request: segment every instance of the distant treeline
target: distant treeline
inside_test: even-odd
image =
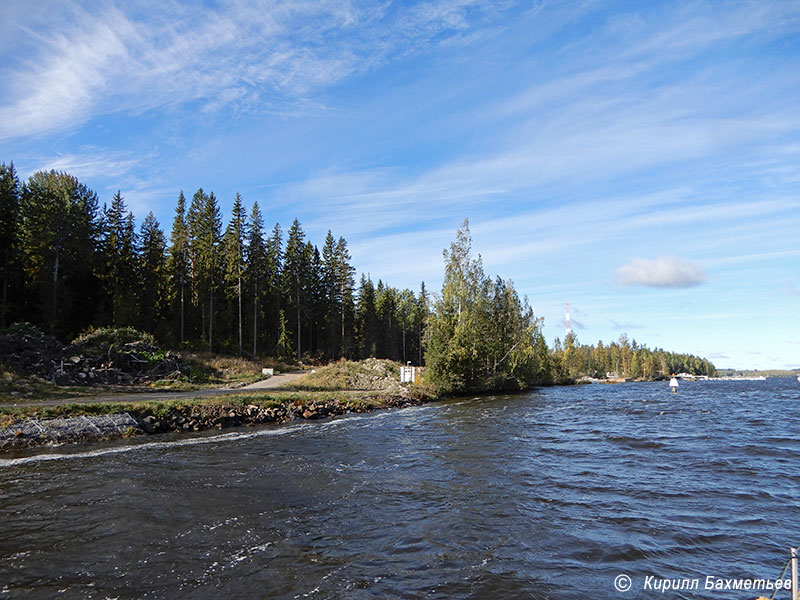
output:
[[[717,375],[721,377],[773,377],[777,378],[786,377],[796,377],[800,375],[800,369],[788,370],[751,370],[729,369],[717,369]]]
[[[563,344],[557,339],[555,343],[555,354],[564,364],[570,377],[574,378],[585,376],[601,378],[610,373],[620,377],[655,379],[679,373],[698,375],[716,376],[717,371],[714,365],[706,359],[688,354],[673,353],[657,348],[653,350],[628,339],[625,333],[616,341],[605,346],[601,340],[595,345],[581,345],[573,332],[566,336]]]
[[[423,284],[418,294],[386,285],[362,274],[357,288],[346,240],[329,232],[320,248],[310,242],[296,219],[285,237],[279,223],[265,234],[263,213],[256,201],[247,212],[238,193],[225,228],[215,195],[200,189],[188,200],[179,193],[169,240],[151,212],[138,227],[120,192],[101,209],[97,194],[68,173],[41,170],[21,184],[12,164],[0,164],[0,327],[18,321],[28,321],[66,341],[90,327],[131,326],[147,331],[172,347],[284,357],[309,357],[323,359],[377,357],[421,363],[423,356],[421,341],[428,310],[428,296]]]

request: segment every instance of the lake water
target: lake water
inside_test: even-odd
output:
[[[703,590],[706,578],[777,580],[791,546],[800,542],[800,384],[794,378],[761,382],[686,382],[672,395],[665,382],[549,388],[522,395],[459,399],[416,408],[345,417],[331,421],[242,429],[218,435],[170,436],[43,450],[0,460],[0,598],[212,598],[716,598],[751,598],[772,593]],[[663,593],[651,588],[661,577],[699,581],[699,588]],[[613,584],[621,574],[631,578],[631,590],[619,593]]]

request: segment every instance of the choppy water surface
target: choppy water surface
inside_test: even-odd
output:
[[[646,576],[678,578],[778,578],[788,546],[800,543],[800,385],[795,380],[684,383],[674,396],[664,383],[553,388],[522,395],[461,400],[318,423],[246,429],[215,436],[173,437],[44,450],[33,456],[0,458],[0,597],[165,598],[573,598],[659,597],[660,592],[642,589]],[[706,591],[669,592],[664,598],[755,598],[755,593]],[[632,577],[632,590],[621,594],[612,584],[620,573]]]

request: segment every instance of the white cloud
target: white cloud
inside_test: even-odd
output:
[[[122,176],[141,163],[142,157],[132,157],[126,154],[120,153],[109,154],[98,149],[87,149],[80,153],[61,154],[45,160],[44,164],[34,166],[34,170],[50,171],[51,170],[67,172],[81,179],[94,178],[98,176],[106,176],[117,177]]]
[[[706,281],[707,277],[704,269],[701,265],[677,258],[663,256],[654,260],[640,259],[633,259],[630,263],[619,268],[616,272],[617,280],[620,285],[641,285],[649,287],[668,288],[682,288],[696,286]]]
[[[297,104],[309,105],[308,96],[336,84],[355,73],[364,73],[398,56],[420,51],[433,41],[468,30],[493,3],[444,1],[409,7],[360,9],[345,2],[313,2],[232,0],[219,10],[203,9],[171,3],[149,6],[137,13],[135,3],[90,14],[77,3],[64,3],[50,24],[37,23],[37,31],[27,31],[39,41],[29,58],[1,66],[6,90],[0,93],[0,140],[45,133],[79,125],[96,115],[183,105],[197,100],[202,107],[288,112]]]

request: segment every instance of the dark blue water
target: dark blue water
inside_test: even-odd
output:
[[[524,395],[468,399],[313,423],[240,430],[219,436],[171,437],[45,450],[31,457],[0,459],[0,598],[142,598],[631,598],[754,598],[762,593],[697,590],[661,592],[642,589],[647,576],[678,578],[778,578],[789,547],[800,542],[800,383],[789,380],[684,383],[674,396],[664,383],[597,385],[547,389]],[[614,589],[614,579],[622,573],[632,577],[632,589],[624,594]]]

